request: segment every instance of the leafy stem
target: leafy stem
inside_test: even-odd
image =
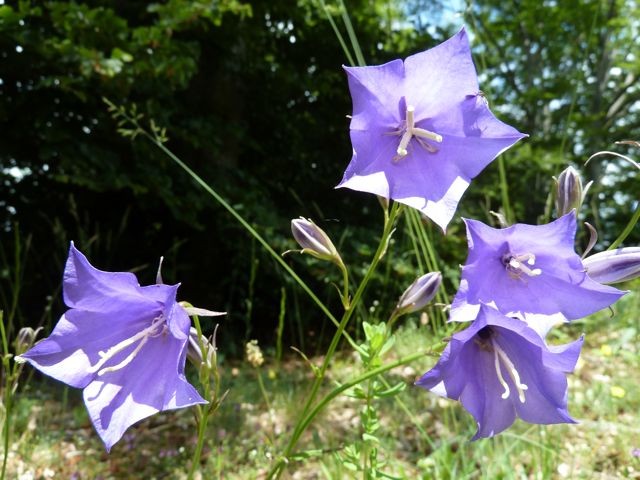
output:
[[[377,249],[373,257],[372,261],[349,306],[345,311],[326,353],[322,365],[318,370],[312,387],[290,440],[285,449],[280,460],[269,474],[267,478],[280,477],[288,458],[297,444],[302,434],[310,423],[307,419],[322,383],[327,369],[332,359],[340,339],[378,264],[386,252],[396,219],[402,210],[400,204],[394,203],[389,214],[385,208],[385,218],[383,232]],[[324,397],[318,404],[325,404]],[[357,351],[361,351],[360,347],[356,347]]]

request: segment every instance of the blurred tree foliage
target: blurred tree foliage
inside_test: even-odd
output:
[[[12,297],[11,261],[16,241],[31,242],[25,262],[19,324],[33,324],[56,318],[63,308],[58,302],[47,311],[48,296],[58,299],[61,271],[70,239],[102,269],[125,270],[137,265],[143,283],[154,282],[156,258],[166,255],[164,278],[169,282],[182,281],[181,297],[204,307],[229,310],[223,331],[226,335],[271,337],[278,317],[280,285],[292,285],[217,205],[195,186],[188,177],[149,143],[120,138],[101,98],[106,97],[116,104],[135,104],[147,117],[168,128],[169,146],[235,206],[281,251],[294,247],[289,237],[289,219],[301,215],[313,217],[339,243],[344,259],[359,269],[367,260],[381,219],[375,197],[334,189],[350,156],[347,115],[352,109],[341,64],[348,62],[317,0],[171,0],[160,2],[104,0],[91,2],[25,1],[0,3],[0,154],[2,243],[2,303]],[[417,0],[358,0],[346,3],[368,64],[380,63],[431,47],[456,32],[464,21],[471,34],[482,86],[496,114],[532,136],[504,157],[515,219],[534,223],[544,210],[550,179],[570,161],[580,164],[591,154],[625,138],[640,139],[638,15],[634,1],[518,2],[481,1],[468,4]],[[638,182],[628,167],[614,162],[608,186],[598,190],[594,210],[602,220],[601,234],[610,241],[623,226],[638,195]],[[497,161],[480,176],[463,200],[461,214],[487,220],[487,210],[501,208]],[[321,317],[295,289],[290,287],[287,337],[297,344],[322,331]],[[394,301],[416,274],[411,254],[402,251],[371,295],[383,304]],[[340,280],[331,267],[292,256],[299,269],[340,308],[330,282]],[[446,240],[434,229],[438,251],[449,266],[460,264],[466,255],[460,222],[455,222]],[[327,10],[342,29],[340,3],[327,2]],[[607,163],[594,159],[589,175],[601,176]],[[397,242],[409,244],[400,231]]]

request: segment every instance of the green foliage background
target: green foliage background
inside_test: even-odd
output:
[[[0,8],[0,215],[1,228],[0,309],[7,310],[16,290],[16,247],[20,245],[21,289],[14,325],[50,325],[64,309],[60,299],[61,274],[70,239],[97,265],[104,270],[136,270],[142,283],[154,282],[157,258],[165,255],[164,277],[167,282],[182,282],[181,297],[197,305],[230,312],[222,324],[225,339],[258,336],[272,344],[280,308],[280,285],[288,288],[285,337],[298,345],[322,338],[323,318],[226,213],[201,192],[169,159],[147,142],[120,137],[101,97],[136,108],[168,130],[169,146],[226,198],[282,252],[294,246],[289,233],[289,219],[299,216],[311,217],[333,237],[347,263],[358,269],[368,261],[382,219],[374,196],[334,188],[351,156],[347,124],[352,105],[341,65],[347,61],[322,10],[315,0],[238,1],[234,0],[172,0],[157,2],[103,0],[88,2],[46,1],[3,2]],[[463,199],[459,214],[493,222],[489,210],[505,212],[512,220],[531,223],[551,218],[550,180],[569,163],[579,166],[594,152],[607,149],[639,157],[639,150],[612,144],[619,139],[640,140],[640,83],[639,6],[632,0],[430,2],[423,0],[361,0],[346,3],[368,64],[377,64],[433,47],[465,25],[470,34],[481,86],[497,116],[531,136],[501,157],[509,184],[509,204],[501,197],[499,163],[495,162],[480,175]],[[597,179],[583,214],[598,227],[602,247],[613,241],[636,207],[640,190],[636,171],[623,162],[595,160],[583,172],[586,179]],[[390,304],[418,274],[406,235],[399,231],[391,262],[370,291],[372,309],[361,312],[361,320]],[[429,224],[451,290],[456,287],[457,266],[466,256],[465,230],[457,217],[445,238]],[[291,261],[339,310],[339,301],[330,282],[339,278],[330,266],[292,256]],[[341,26],[339,6],[328,1],[328,11]],[[232,353],[241,342],[225,341],[223,347]],[[636,245],[640,239],[637,228],[627,242]]]

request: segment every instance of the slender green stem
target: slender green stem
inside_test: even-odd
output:
[[[508,186],[504,161],[505,154],[504,153],[498,157],[498,163],[500,183],[500,190],[503,209],[505,218],[508,224],[512,224],[515,220],[513,212],[510,205]]]
[[[261,372],[258,367],[255,367],[258,382],[260,391],[263,398],[265,402],[269,419],[271,420],[273,419],[272,412],[271,403],[266,389],[264,383]],[[273,435],[266,435],[270,443],[273,443],[274,439],[273,440]],[[274,427],[273,422],[271,422],[273,427]],[[276,432],[272,429],[273,433]]]
[[[2,361],[2,367],[4,371],[4,388],[3,397],[5,412],[3,424],[3,445],[4,447],[2,465],[2,469],[0,473],[0,479],[4,480],[6,473],[6,469],[8,457],[10,438],[10,432],[12,408],[11,388],[12,376],[10,373],[8,342],[4,324],[4,318],[3,311],[0,310],[0,332],[2,343],[3,354]]]
[[[363,480],[367,480],[369,472],[368,471],[369,465],[368,461],[369,453],[368,442],[364,441],[362,445],[362,460],[363,464],[362,468],[363,472]],[[372,385],[373,379],[369,379],[365,382],[367,383],[366,404],[366,415],[367,416],[363,417],[368,419],[372,402]],[[376,358],[373,355],[372,358]]]
[[[296,426],[289,442],[283,453],[282,459],[272,471],[269,476],[280,475],[288,458],[295,447],[300,437],[309,424],[304,421],[316,397],[339,341],[355,309],[358,305],[361,297],[379,262],[386,251],[389,238],[392,231],[396,219],[401,210],[400,204],[394,203],[389,214],[385,211],[385,223],[380,241],[377,250],[367,271],[363,279],[355,293],[352,301],[346,310],[324,358],[323,364],[317,372],[315,380],[302,411],[300,418]]]
[[[192,462],[187,478],[189,480],[193,480],[195,472],[198,467],[200,463],[200,459],[204,443],[204,441],[209,415],[210,409],[198,407],[198,409],[201,413],[200,417],[198,421],[198,438],[196,448],[193,457]]]
[[[283,286],[281,289],[280,310],[278,320],[278,325],[276,333],[276,360],[278,367],[279,367],[282,356],[282,337],[284,329],[284,323],[286,311],[286,290]]]
[[[613,243],[609,246],[608,250],[616,249],[627,237],[633,230],[636,225],[640,219],[640,204],[639,202],[632,217],[627,225],[623,231]]]
[[[263,381],[262,376],[258,368],[259,367],[255,367],[256,371],[259,387],[264,400],[267,407],[268,412],[271,412],[271,404]]]
[[[350,303],[349,292],[349,281],[348,270],[344,264],[341,261],[339,265],[343,275],[343,287],[342,300],[343,306],[345,310],[349,308]]]
[[[425,356],[434,354],[434,348],[422,351],[403,357],[396,361],[368,371],[337,387],[327,394],[323,398],[305,417],[302,422],[303,429],[305,429],[322,410],[329,403],[335,398],[347,390],[355,386],[401,365],[405,365]],[[267,477],[268,478],[272,477],[275,472],[280,468],[277,464]],[[285,464],[286,460],[280,460],[280,465]]]
[[[4,319],[4,313],[1,309],[0,312],[0,335],[2,343],[3,354],[6,356],[9,354],[9,349],[7,335],[5,330]]]
[[[199,346],[203,356],[203,361],[200,366],[200,381],[203,387],[203,398],[210,402],[215,402],[218,398],[212,399],[211,395],[210,368],[208,360],[208,348],[203,339],[202,331],[198,316],[193,316],[193,321],[198,337]],[[200,463],[200,459],[203,448],[206,429],[209,417],[213,410],[207,407],[203,407],[196,405],[197,417],[198,438],[188,475],[188,480],[192,480],[196,470]]]

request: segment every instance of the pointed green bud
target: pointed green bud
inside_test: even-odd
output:
[[[624,282],[635,278],[640,277],[640,247],[627,247],[614,250],[609,250],[595,254],[583,259],[583,264],[590,278],[602,284],[608,284]]]
[[[16,355],[20,355],[30,349],[34,344],[37,336],[40,331],[44,327],[39,327],[35,330],[30,327],[22,327],[19,331],[14,341],[14,347]]]
[[[583,202],[585,196],[592,183],[591,181],[583,188],[581,176],[572,166],[568,166],[556,179],[556,208],[557,216],[560,217],[568,213],[574,208],[578,212]]]
[[[291,227],[293,236],[302,249],[301,253],[307,253],[319,259],[331,261],[337,263],[342,264],[341,258],[332,242],[326,233],[311,220],[302,217],[291,220]]]
[[[430,272],[416,279],[406,290],[400,298],[396,307],[395,312],[397,316],[418,311],[427,305],[435,296],[442,282],[442,276],[440,272]]]

